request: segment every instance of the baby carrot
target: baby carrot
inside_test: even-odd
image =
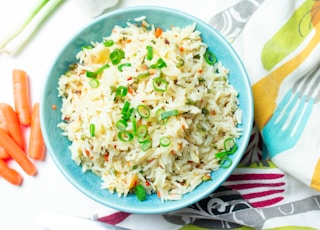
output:
[[[27,74],[24,70],[14,69],[12,73],[13,86],[14,102],[15,110],[17,113],[19,121],[21,125],[29,126],[31,123],[31,102],[30,98],[29,79]]]
[[[1,109],[0,110],[0,128],[1,128],[7,132],[8,132],[8,131],[5,121],[4,115]]]
[[[4,131],[8,132],[7,127],[5,121],[4,115],[1,109],[0,110],[0,129],[1,127]],[[9,154],[5,151],[3,147],[0,146],[0,159],[5,160],[6,160],[11,158]]]
[[[7,128],[9,134],[15,142],[19,145],[22,150],[24,150],[24,145],[25,143],[24,138],[20,125],[18,118],[16,113],[10,105],[5,103],[0,103],[0,109],[3,115],[4,121]]]
[[[16,170],[9,168],[5,161],[4,162],[1,158],[0,161],[0,176],[7,180],[9,182],[13,184],[14,185],[21,185],[23,181],[23,179],[22,177]]]
[[[34,159],[37,160],[43,160],[45,155],[45,149],[46,151],[45,145],[42,134],[40,125],[39,110],[39,103],[35,103],[32,110],[32,116],[30,132],[28,153],[29,157]]]
[[[6,127],[4,116],[2,111],[0,108],[0,128],[1,128],[5,131],[7,132],[8,131],[7,129],[7,125]],[[11,158],[9,154],[0,146],[0,159],[6,160]]]
[[[11,158],[11,156],[6,152],[4,148],[0,146],[0,159],[5,160],[7,160]]]
[[[35,175],[37,172],[37,170],[33,163],[32,163],[24,152],[15,142],[4,130],[0,128],[0,146],[2,146],[7,152],[20,166],[28,175]]]

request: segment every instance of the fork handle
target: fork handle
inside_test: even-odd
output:
[[[301,64],[310,54],[319,42],[320,38],[320,22],[315,27],[316,32],[313,37],[304,49],[299,53],[291,59],[280,66],[274,70],[262,79],[253,85],[252,89],[253,93],[254,101],[254,106],[255,120],[256,124],[260,131],[261,131],[273,114],[276,107],[276,100],[278,96],[280,86],[284,79],[289,76],[292,72],[298,68]]]

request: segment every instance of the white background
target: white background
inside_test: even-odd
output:
[[[38,169],[38,173],[35,177],[31,177],[25,174],[18,165],[11,161],[9,166],[14,168],[21,173],[24,179],[22,186],[14,186],[0,177],[0,229],[41,229],[35,221],[37,214],[41,213],[54,212],[86,217],[101,216],[109,214],[115,211],[107,207],[105,207],[89,199],[70,184],[63,176],[54,164],[47,152],[46,159],[42,162],[35,162]],[[0,102],[5,102],[13,105],[12,83],[11,76],[13,68],[23,69],[28,73],[30,80],[32,103],[39,102],[47,72],[59,51],[63,46],[75,33],[92,20],[92,17],[87,15],[85,9],[77,5],[77,0],[67,0],[45,22],[27,44],[23,50],[15,56],[0,55]],[[213,14],[231,5],[233,1],[221,1],[223,4],[216,6],[217,1],[207,0],[134,0],[120,1],[112,10],[128,6],[141,5],[156,5],[169,7],[178,9],[194,15],[207,22]],[[3,4],[0,8],[0,38],[4,37],[11,30],[21,23],[29,11],[38,0],[18,1],[20,0],[0,0]],[[28,130],[25,130],[25,135],[28,136]],[[142,224],[139,229],[143,229]],[[153,226],[154,230],[158,226]]]

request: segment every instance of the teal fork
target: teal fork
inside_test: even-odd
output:
[[[273,115],[266,125],[262,130],[262,136],[267,146],[268,151],[271,157],[273,157],[295,146],[302,134],[312,112],[313,105],[319,101],[320,95],[320,65],[318,65],[308,73],[294,83],[293,87],[289,89],[278,105]]]

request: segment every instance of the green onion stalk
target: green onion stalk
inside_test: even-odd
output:
[[[24,46],[31,37],[45,20],[64,0],[39,0],[28,15],[22,24],[9,35],[0,42],[0,53],[6,53],[10,55],[14,55],[18,53]]]

